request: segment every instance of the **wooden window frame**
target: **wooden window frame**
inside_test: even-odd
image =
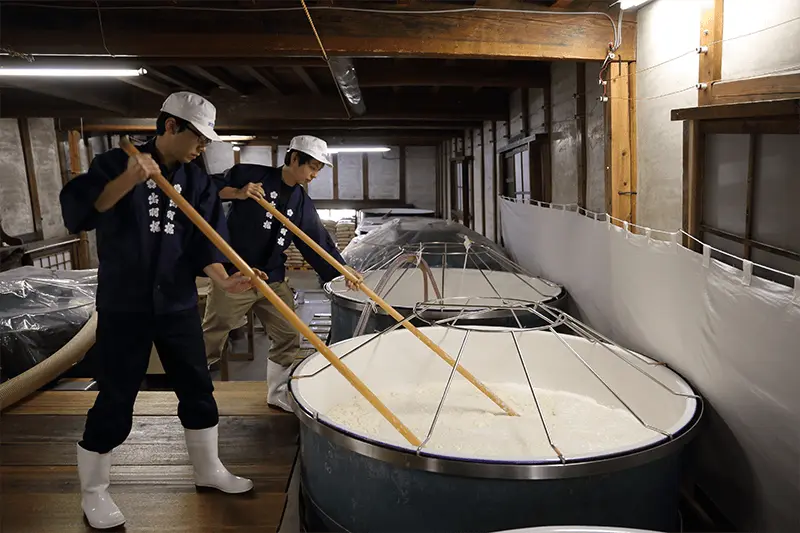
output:
[[[787,250],[752,238],[752,228],[754,217],[754,197],[755,183],[758,178],[756,164],[763,134],[791,134],[800,136],[800,97],[791,99],[704,106],[700,107],[674,110],[672,114],[672,121],[684,120],[683,217],[683,231],[701,241],[706,233],[743,245],[742,259],[751,260],[752,250],[757,249],[800,262],[800,251]],[[739,235],[711,226],[704,221],[703,202],[706,138],[713,134],[746,134],[750,137],[749,147],[746,204],[745,209],[745,234]],[[699,245],[690,238],[684,237],[684,245],[698,252],[702,252]]]

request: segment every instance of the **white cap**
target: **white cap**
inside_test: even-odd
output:
[[[161,111],[188,121],[203,135],[207,138],[213,141],[220,141],[221,139],[214,130],[216,115],[216,107],[204,98],[194,93],[184,91],[173,93],[164,101]]]
[[[300,136],[296,136],[290,141],[289,150],[295,150],[306,154],[328,166],[333,167],[332,163],[328,160],[328,148],[327,144],[324,140],[311,136],[304,135]]]

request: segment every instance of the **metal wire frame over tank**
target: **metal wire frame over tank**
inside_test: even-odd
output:
[[[562,286],[533,275],[491,246],[475,243],[464,237],[464,242],[423,242],[411,244],[394,244],[375,247],[361,263],[370,265],[364,272],[365,282],[374,286],[376,292],[404,316],[411,316],[415,305],[430,298],[432,292],[437,298],[468,295],[497,298],[514,297],[547,304],[559,308],[567,308],[567,294]],[[324,290],[332,301],[332,325],[330,341],[333,343],[365,333],[380,331],[394,324],[393,320],[359,294],[348,291],[342,279],[337,279],[324,285]],[[516,327],[535,327],[543,324],[541,318],[532,313],[516,316],[499,306],[492,313],[486,312],[469,320],[473,324]],[[459,312],[453,305],[436,309],[428,309],[428,319],[442,319],[457,316]],[[425,323],[412,317],[412,323],[419,325]]]

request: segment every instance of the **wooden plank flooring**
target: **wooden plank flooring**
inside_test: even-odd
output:
[[[133,429],[127,441],[114,451],[110,491],[128,520],[120,532],[275,532],[279,527],[286,501],[286,493],[297,452],[297,420],[293,415],[270,409],[266,404],[266,385],[262,382],[214,382],[220,413],[220,458],[232,472],[254,479],[255,489],[246,495],[229,495],[214,491],[198,491],[194,486],[182,428],[176,415],[177,401],[173,392],[142,391],[136,401]],[[92,531],[83,517],[80,507],[80,490],[76,467],[75,446],[82,433],[86,414],[97,393],[78,391],[49,391],[36,394],[3,413],[0,420],[0,531],[19,533],[66,533]]]

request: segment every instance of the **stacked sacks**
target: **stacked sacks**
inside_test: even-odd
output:
[[[352,218],[340,219],[336,224],[335,233],[335,240],[340,251],[345,249],[345,248],[355,236],[355,232],[356,226],[355,219]]]
[[[286,250],[286,254],[287,258],[286,267],[289,269],[299,269],[304,266],[305,262],[301,254],[294,244],[293,242]]]

